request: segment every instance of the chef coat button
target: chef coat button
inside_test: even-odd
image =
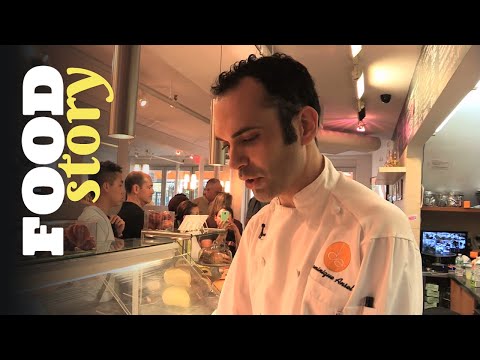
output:
[[[266,265],[266,261],[264,257],[262,257],[262,265],[265,266]]]

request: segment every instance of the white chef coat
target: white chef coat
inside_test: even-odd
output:
[[[278,197],[274,199],[251,219],[244,231],[240,245],[232,263],[221,293],[216,314],[421,314],[423,307],[423,288],[420,252],[406,216],[399,208],[383,199],[365,186],[344,176],[335,169],[329,159],[324,156],[325,167],[319,177],[293,197],[295,208],[288,208],[280,205]],[[373,297],[373,307],[364,307],[366,297]],[[260,238],[263,223],[265,235]]]

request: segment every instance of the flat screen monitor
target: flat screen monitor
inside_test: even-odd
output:
[[[443,257],[451,257],[456,255],[459,253],[464,253],[466,248],[468,232],[463,231],[441,231],[421,230],[421,254],[430,255],[438,258]]]

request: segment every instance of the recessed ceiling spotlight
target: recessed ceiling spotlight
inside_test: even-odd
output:
[[[148,100],[144,97],[139,98],[139,102],[138,100],[140,106],[142,107],[146,107],[148,104]]]

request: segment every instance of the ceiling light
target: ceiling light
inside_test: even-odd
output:
[[[115,45],[112,70],[113,76],[112,86],[115,96],[115,98],[111,105],[108,136],[120,139],[133,139],[135,135],[136,114],[140,56],[141,45]]]
[[[351,49],[352,57],[354,58],[359,54],[362,49],[362,45],[351,45]]]
[[[365,123],[364,125],[363,121],[360,120],[357,125],[357,129],[356,127],[357,132],[365,132],[366,128],[365,130]]]
[[[145,97],[141,97],[140,99],[139,97],[139,105],[142,107],[146,107],[148,105],[148,101]]]
[[[212,110],[211,122],[210,142],[209,164],[215,166],[222,166],[226,165],[226,153],[225,149],[223,149],[221,141],[216,138],[214,133],[215,123],[213,115],[213,99],[212,101],[211,106]]]
[[[358,78],[356,82],[357,94],[357,99],[361,99],[364,93],[365,88],[364,79],[364,75],[362,72],[359,78]]]

